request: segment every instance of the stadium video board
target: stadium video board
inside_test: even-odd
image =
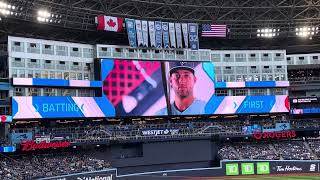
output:
[[[101,72],[102,97],[64,97],[60,96],[54,97],[46,97],[36,96],[32,97],[16,96],[12,97],[12,114],[14,119],[50,118],[114,117],[137,116],[151,116],[184,115],[219,114],[263,113],[278,112],[289,112],[289,105],[288,96],[284,95],[274,96],[215,96],[214,65],[212,62],[195,62],[189,61],[185,62],[169,61],[146,61],[132,60],[110,59],[99,59],[99,63]]]

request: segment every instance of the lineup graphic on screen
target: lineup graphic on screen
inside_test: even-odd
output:
[[[96,81],[93,83],[100,87],[103,95],[99,97],[41,96],[16,96],[12,97],[12,113],[13,119],[54,118],[86,118],[140,116],[190,115],[213,114],[234,114],[257,113],[289,112],[289,100],[287,95],[267,96],[215,96],[215,85],[218,85],[214,80],[214,64],[211,62],[195,62],[189,61],[185,62],[169,61],[121,60],[123,59],[99,59],[99,63],[101,71],[101,81]],[[222,87],[221,82],[217,88],[227,87],[228,83]],[[276,85],[276,81],[271,84]]]

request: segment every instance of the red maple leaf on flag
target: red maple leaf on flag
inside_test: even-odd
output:
[[[110,21],[107,21],[108,26],[113,27],[115,27],[116,23],[111,19],[108,20]]]

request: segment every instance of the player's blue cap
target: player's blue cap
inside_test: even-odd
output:
[[[170,75],[180,69],[187,70],[193,73],[194,75],[194,69],[196,65],[194,62],[170,62],[169,64],[170,70],[170,72],[169,70]]]

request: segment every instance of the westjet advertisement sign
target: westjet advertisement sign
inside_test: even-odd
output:
[[[163,128],[164,129],[159,128],[157,129],[143,129],[141,132],[142,135],[145,136],[153,136],[168,135],[175,135],[179,134],[180,129],[179,131],[179,129]]]

